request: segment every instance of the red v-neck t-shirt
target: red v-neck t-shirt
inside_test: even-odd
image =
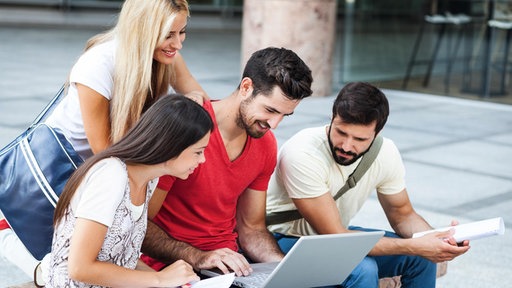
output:
[[[211,101],[205,101],[204,106],[211,116],[214,123],[214,129],[211,135],[209,143],[205,151],[206,162],[200,165],[185,181],[168,175],[161,178],[158,187],[164,190],[169,191],[161,209],[153,220],[157,224],[175,239],[189,244],[199,249],[207,251],[222,248],[229,248],[237,252],[237,234],[234,230],[236,225],[236,209],[238,197],[247,189],[266,191],[277,160],[277,143],[274,134],[270,130],[261,138],[248,137],[243,152],[236,160],[230,161],[217,125]],[[158,270],[164,266],[153,263],[144,256],[146,262]]]

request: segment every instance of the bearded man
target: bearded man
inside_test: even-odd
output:
[[[333,197],[345,184],[385,125],[389,114],[389,104],[382,91],[368,83],[356,82],[347,84],[339,93],[332,108],[332,119],[330,124],[325,126],[305,129],[290,138],[280,149],[276,168],[269,185],[267,201],[267,214],[276,214],[295,209],[299,211],[302,218],[270,225],[269,230],[273,232],[282,250],[286,253],[302,235],[346,233],[375,230],[373,229],[350,226],[350,221],[361,208],[372,192],[376,190],[378,199],[394,232],[387,231],[370,252],[341,285],[341,287],[349,287],[378,288],[378,278],[391,277],[401,275],[402,287],[435,287],[436,277],[436,263],[451,260],[469,250],[469,242],[465,241],[458,246],[452,236],[453,231],[441,233],[432,233],[420,238],[411,238],[413,233],[433,229],[414,209],[408,197],[404,179],[405,171],[399,151],[391,139],[383,138],[380,150],[364,175],[356,184],[337,199]]]

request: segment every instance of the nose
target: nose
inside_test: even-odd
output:
[[[176,37],[176,40],[174,42],[176,43],[173,43],[173,47],[177,50],[181,50],[182,47],[183,49],[183,40],[182,42],[180,37]]]
[[[283,120],[284,116],[285,115],[279,114],[269,119],[267,122],[269,125],[271,129],[276,129],[280,122]]]
[[[178,50],[182,49],[182,45],[183,41],[181,37],[175,37],[173,40],[172,38],[171,45],[174,49]]]
[[[353,141],[350,137],[346,137],[343,139],[342,148],[345,151],[352,151]]]
[[[206,162],[206,159],[204,153],[203,153],[199,159],[198,163],[201,164]]]

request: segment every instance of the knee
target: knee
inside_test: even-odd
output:
[[[426,272],[426,273],[435,275],[436,273],[437,267],[436,263],[419,256],[411,256],[412,260],[413,264],[416,269],[417,270]]]
[[[408,263],[405,268],[405,271],[402,271],[402,280],[405,281],[410,278],[412,279],[417,278],[427,279],[430,281],[435,281],[437,268],[437,265],[429,260],[419,256],[407,256],[407,261]]]
[[[365,257],[352,272],[342,285],[342,287],[378,287],[378,267],[377,263],[374,258],[370,257]]]
[[[360,274],[365,274],[369,276],[373,275],[377,276],[378,274],[378,267],[377,263],[374,258],[370,257],[365,257],[360,263],[354,270],[355,271],[356,271]]]

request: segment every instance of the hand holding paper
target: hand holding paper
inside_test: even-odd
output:
[[[459,243],[465,240],[474,240],[496,235],[503,235],[505,231],[504,221],[501,216],[496,218],[493,218],[459,225],[446,227],[420,232],[413,234],[413,238],[421,237],[427,233],[446,231],[453,228],[455,231],[453,238]]]

